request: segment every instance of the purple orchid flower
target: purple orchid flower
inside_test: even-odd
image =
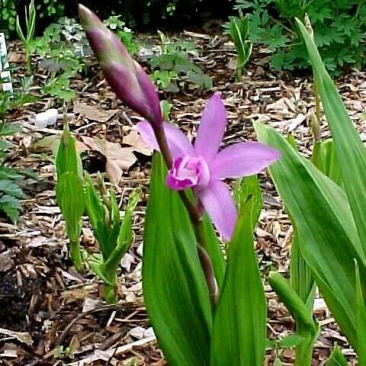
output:
[[[193,146],[184,133],[174,126],[164,122],[163,126],[173,160],[173,164],[168,173],[166,182],[169,188],[176,190],[192,189],[199,202],[208,213],[217,229],[225,240],[231,240],[237,218],[237,209],[228,187],[222,180],[226,178],[237,178],[256,174],[275,161],[280,157],[280,153],[276,150],[256,142],[241,142],[227,147],[219,151],[226,127],[227,115],[225,107],[219,95],[214,94],[205,107]],[[142,121],[137,126],[138,130],[145,141],[156,150],[160,150],[152,128],[148,121]]]

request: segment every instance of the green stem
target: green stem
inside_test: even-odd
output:
[[[313,82],[313,90],[315,101],[315,115],[319,124],[319,129],[320,127],[321,116],[320,101],[320,97],[317,83],[315,78],[315,74],[313,74],[314,81]]]
[[[32,72],[31,59],[31,53],[30,49],[28,45],[25,45],[26,59],[26,72],[27,76],[31,76]]]
[[[74,264],[77,271],[81,271],[83,267],[82,255],[81,252],[80,248],[80,244],[78,240],[76,241],[70,240],[70,256]]]
[[[117,302],[117,298],[115,285],[110,285],[106,283],[104,283],[104,297],[106,301],[107,304],[114,304]]]

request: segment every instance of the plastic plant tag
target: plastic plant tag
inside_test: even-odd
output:
[[[9,63],[6,60],[7,55],[7,51],[4,33],[0,33],[0,72],[1,72],[0,76],[0,80],[1,90],[4,91],[13,92],[13,88],[11,80],[11,76],[10,71],[4,71],[9,67]]]
[[[36,126],[40,128],[44,128],[48,126],[55,125],[57,120],[58,113],[58,109],[53,108],[40,113],[36,114],[34,122]]]

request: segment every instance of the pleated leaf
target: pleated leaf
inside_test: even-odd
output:
[[[366,253],[366,196],[365,192],[366,182],[366,158],[365,149],[361,139],[348,114],[341,98],[330,76],[326,70],[315,44],[305,27],[298,19],[297,21],[299,28],[306,45],[313,68],[314,74],[323,105],[323,108],[331,131],[337,157],[345,190],[347,194],[350,205],[363,248],[364,253]]]
[[[295,230],[291,246],[290,276],[291,285],[301,299],[307,307],[311,314],[313,310],[314,297],[315,293],[315,284],[313,276],[311,270],[304,259],[301,253],[300,248],[299,237]]]
[[[296,357],[295,366],[310,366],[312,361],[312,354],[313,346],[319,332],[319,327],[317,323],[313,318],[312,312],[309,312],[309,308],[296,292],[287,280],[283,276],[278,273],[273,272],[269,275],[268,280],[272,288],[289,311],[295,320],[296,328],[296,332],[303,340],[296,348]]]
[[[61,211],[66,223],[67,233],[71,241],[78,241],[81,231],[81,219],[85,209],[85,195],[82,183],[78,175],[70,171],[61,175],[58,179],[56,190],[57,203],[60,207]]]
[[[364,279],[365,271],[365,259],[350,208],[344,191],[331,180],[314,167],[312,163],[299,155],[280,134],[270,127],[255,123],[255,128],[260,141],[281,150],[282,155],[281,159],[269,168],[273,179],[298,233],[301,252],[306,262],[311,269],[315,279],[331,311],[352,345],[356,347],[356,320],[354,308],[355,284],[354,257],[358,261],[360,268],[360,274]]]
[[[262,200],[255,190],[248,193],[246,202],[243,204],[232,241],[228,245],[228,261],[220,300],[215,315],[212,339],[211,366],[224,366],[228,365],[247,366],[262,366],[264,357],[266,336],[266,303],[263,286],[256,258],[253,241],[253,230],[259,214],[258,203]]]
[[[144,295],[146,307],[160,346],[170,366],[200,366],[209,365],[210,340],[212,324],[212,314],[208,291],[197,254],[195,236],[185,209],[177,193],[167,188],[165,183],[166,169],[159,154],[155,154],[153,161],[149,200],[146,215],[144,239],[143,264],[142,274]]]

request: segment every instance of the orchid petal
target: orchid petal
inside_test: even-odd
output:
[[[226,125],[227,113],[223,102],[219,94],[214,94],[208,102],[203,112],[200,124],[197,132],[197,136],[194,144],[195,148],[196,154],[203,157],[209,164],[214,159],[218,151],[224,135]]]
[[[218,180],[228,178],[234,178],[253,175],[256,174],[274,162],[280,157],[280,152],[275,149],[256,142],[245,142],[241,143],[238,143],[225,148],[219,152],[217,156],[210,166],[212,180],[213,178]]]
[[[172,124],[164,122],[163,126],[166,136],[171,154],[174,159],[185,155],[189,155],[193,156],[195,153],[192,145],[184,133]],[[137,129],[141,136],[143,140],[153,148],[158,151],[160,151],[153,129],[150,123],[146,121],[142,121],[137,124]]]
[[[234,230],[237,218],[237,210],[232,196],[226,184],[220,181],[211,181],[209,185],[203,189],[195,190],[201,202],[214,224],[216,228],[225,240],[230,240]]]

